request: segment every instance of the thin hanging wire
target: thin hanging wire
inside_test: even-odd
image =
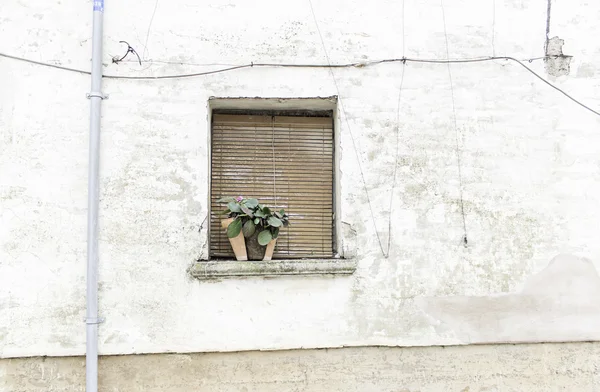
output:
[[[395,155],[393,175],[393,179],[390,197],[388,221],[388,230],[387,253],[384,257],[388,258],[390,254],[392,234],[392,214],[394,195],[395,190],[399,155],[399,146],[400,124],[400,108],[402,92],[403,87],[406,64],[407,63],[403,62],[400,83],[398,93],[396,113],[396,130],[395,151]],[[405,20],[404,16],[405,12],[405,1],[402,0],[402,16],[401,20],[402,26],[402,57],[405,58]]]
[[[315,25],[322,45],[328,66],[328,68],[338,95],[339,105],[344,115],[344,119],[353,145],[353,149],[355,153],[359,170],[361,177],[364,190],[369,208],[370,216],[372,220],[376,236],[380,250],[383,256],[387,258],[381,237],[377,228],[377,220],[376,220],[369,192],[367,186],[363,168],[362,166],[360,157],[356,143],[342,99],[337,81],[335,77],[329,56],[324,41],[313,7],[311,0],[308,0]]]
[[[272,147],[272,154],[273,176],[273,185],[274,203],[274,207],[277,208],[278,204],[277,194],[276,189],[276,167],[275,156],[274,135],[274,122],[275,116],[272,116]]]
[[[463,237],[462,241],[464,246],[467,247],[468,242],[466,220],[464,208],[463,189],[463,185],[462,170],[459,137],[459,133],[457,123],[455,102],[452,76],[451,69],[451,65],[448,61],[446,64],[449,78],[452,107],[454,129],[455,131],[456,157],[458,170],[460,206],[463,226]],[[444,6],[443,0],[440,0],[443,22],[445,40],[446,54],[446,58],[449,59],[449,47]]]

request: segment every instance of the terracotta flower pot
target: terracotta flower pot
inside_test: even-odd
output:
[[[277,239],[273,239],[269,244],[267,244],[264,257],[263,260],[266,261],[270,261],[272,260],[272,256],[274,251]]]
[[[270,261],[272,258],[273,253],[275,247],[276,239],[271,240],[271,242],[265,246],[259,244],[258,239],[258,235],[261,230],[256,230],[255,234],[247,238],[246,239],[246,244],[248,255],[248,260],[261,261],[259,260]]]
[[[258,239],[258,235],[261,230],[257,229],[254,234],[247,238],[246,239],[246,244],[248,255],[249,260],[256,261],[262,260],[265,255],[265,251],[266,247],[259,244]]]
[[[246,246],[244,237],[241,231],[237,236],[233,238],[229,238],[229,240],[237,260],[240,261],[247,261],[248,259],[246,250]],[[222,220],[221,225],[225,229],[233,222],[235,218],[230,218]]]

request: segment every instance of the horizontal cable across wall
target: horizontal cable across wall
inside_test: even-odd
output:
[[[234,258],[228,238],[220,223],[223,217],[218,214],[227,207],[217,202],[218,198],[230,196],[242,196],[246,198],[256,198],[264,205],[276,210],[283,208],[290,216],[290,226],[281,229],[276,245],[274,258],[308,258],[333,256],[333,172],[334,166],[333,121],[331,117],[317,117],[226,114],[215,114],[212,119],[211,194],[210,238],[210,257]]]

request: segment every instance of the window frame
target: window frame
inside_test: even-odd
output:
[[[206,165],[207,169],[207,219],[206,256],[208,261],[225,262],[230,259],[211,258],[211,230],[210,226],[212,182],[212,129],[213,123],[212,118],[213,114],[249,114],[288,115],[292,114],[299,115],[305,114],[312,115],[327,113],[331,116],[333,124],[333,158],[332,211],[333,215],[332,230],[333,243],[332,248],[332,257],[314,258],[318,260],[329,260],[343,258],[342,248],[339,193],[340,195],[340,148],[339,125],[339,114],[337,108],[337,95],[332,97],[302,98],[226,98],[210,97],[208,103],[208,120]],[[278,259],[274,261],[287,260],[291,259]]]

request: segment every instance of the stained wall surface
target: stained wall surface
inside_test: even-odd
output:
[[[558,344],[483,345],[443,347],[387,348],[363,347],[336,349],[230,353],[129,355],[101,357],[99,364],[99,392],[185,392],[189,391],[210,392],[278,392],[282,391],[331,392],[549,392],[567,391],[596,392],[600,389],[600,345],[596,343],[566,343]],[[0,359],[0,392],[81,392],[85,390],[85,360],[81,357],[32,358]]]
[[[188,78],[145,80],[105,78],[103,90],[111,96],[102,103],[99,270],[100,343],[100,354],[120,354],[284,349],[374,345],[413,346],[507,342],[600,340],[599,278],[600,258],[600,118],[542,82],[515,61],[496,60],[468,63],[389,62],[331,69],[315,67],[252,67]],[[407,57],[413,59],[478,58],[494,55],[525,59],[539,58],[547,50],[574,57],[527,61],[523,64],[597,111],[600,107],[600,2],[556,2],[550,9],[545,1],[515,0],[409,1],[312,1],[301,1],[153,1],[105,1],[104,71],[106,75],[135,77],[198,73],[251,63],[340,64]],[[87,177],[90,76],[0,57],[0,358],[82,355],[84,351]],[[358,269],[352,276],[256,278],[201,282],[190,278],[186,268],[207,256],[209,97],[301,98],[338,96],[336,113],[339,137],[338,215],[344,247],[355,250]],[[0,1],[0,53],[88,71],[91,49],[91,1]],[[117,65],[111,61],[128,49],[120,40],[131,43],[143,61],[141,67],[131,54]]]

